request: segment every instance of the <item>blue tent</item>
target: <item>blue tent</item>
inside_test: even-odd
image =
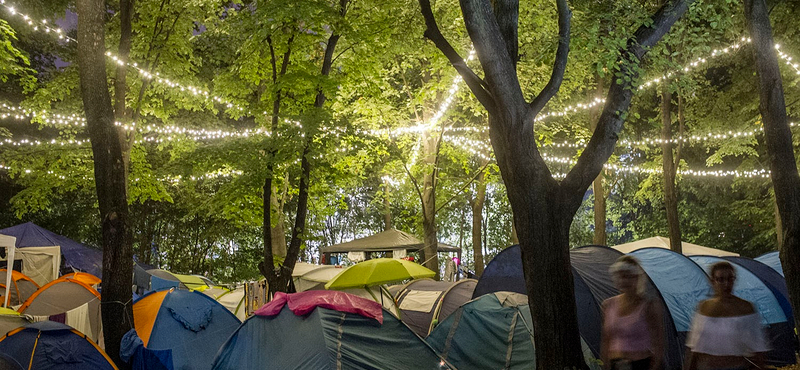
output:
[[[105,353],[94,343],[84,335],[72,328],[60,323],[49,321],[45,321],[25,325],[10,332],[0,339],[0,356],[14,368],[44,370],[78,370],[91,369],[108,370],[117,369]]]
[[[150,292],[134,302],[133,309],[135,330],[141,340],[141,344],[131,340],[126,341],[120,352],[130,356],[133,364],[151,361],[136,356],[157,354],[160,359],[168,358],[164,351],[171,351],[172,364],[164,364],[166,368],[180,370],[197,370],[210,369],[212,360],[219,349],[240,324],[239,319],[214,299],[202,293],[183,290],[163,290]],[[153,353],[140,351],[135,348],[142,344]]]
[[[422,340],[403,323],[387,311],[383,310],[383,324],[370,317],[319,307],[314,308],[306,317],[296,315],[285,305],[276,317],[254,316],[247,319],[231,337],[219,352],[212,368],[216,370],[255,370],[278,369],[312,370],[337,369],[377,369],[394,370],[417,369],[450,369],[427,343]]]
[[[102,251],[98,249],[90,247],[65,237],[54,233],[30,222],[0,230],[0,234],[16,237],[16,246],[19,248],[49,246],[60,246],[61,251],[66,267],[89,273],[102,279]]]
[[[782,366],[795,363],[795,359],[792,330],[794,325],[788,321],[784,310],[779,303],[775,295],[760,278],[749,270],[736,263],[732,263],[737,277],[733,290],[733,294],[754,304],[767,328],[767,332],[773,347],[772,351],[768,352],[767,359],[770,364]],[[690,258],[708,271],[712,264],[725,260],[719,257],[705,256],[691,256]]]
[[[610,266],[623,254],[613,249],[602,246],[586,246],[571,250],[570,255],[573,271],[574,290],[580,333],[586,344],[595,356],[599,357],[600,349],[602,316],[601,305],[604,300],[618,294],[608,271]],[[484,294],[500,291],[506,291],[527,294],[522,268],[521,251],[519,246],[512,246],[502,251],[488,264],[475,289],[474,298]],[[683,357],[682,351],[683,343],[675,333],[667,336],[665,359],[669,368],[680,368]],[[664,323],[666,328],[674,327],[671,317],[666,314],[668,308],[661,298],[665,314]],[[658,297],[657,290],[649,280],[646,285],[651,293]]]
[[[754,259],[770,267],[776,271],[782,276],[785,276],[783,270],[779,256],[779,251],[774,251],[765,254]]]
[[[690,327],[695,310],[700,301],[710,298],[712,294],[712,289],[704,272],[696,263],[684,256],[666,249],[658,248],[642,248],[629,254],[638,259],[643,268],[658,289],[665,302],[672,317],[676,329],[683,341]]]

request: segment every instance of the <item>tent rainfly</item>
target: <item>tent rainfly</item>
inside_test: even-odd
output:
[[[612,246],[612,248],[624,253],[629,253],[639,249],[651,247],[670,249],[670,239],[664,237],[657,236],[628,243]],[[700,255],[717,256],[721,257],[728,256],[738,256],[739,254],[731,252],[684,242],[682,242],[682,254],[687,256]]]
[[[392,252],[397,251],[410,252],[414,252],[418,251],[424,247],[424,242],[408,233],[393,228],[388,230],[369,236],[353,240],[349,242],[343,243],[321,248],[321,252],[326,254],[335,253],[362,252]],[[442,243],[438,243],[438,252],[454,252],[459,254],[459,259],[461,251],[460,248]]]
[[[473,279],[467,279],[456,282],[435,281],[430,279],[416,279],[402,286],[396,297],[401,319],[406,324],[416,333],[423,337],[427,336],[436,324],[441,322],[462,305],[471,300],[477,281]]]

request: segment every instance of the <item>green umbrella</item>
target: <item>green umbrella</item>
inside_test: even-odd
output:
[[[326,289],[336,290],[371,286],[410,279],[435,277],[435,272],[416,263],[405,260],[389,258],[379,258],[362,262],[347,268],[324,285]]]

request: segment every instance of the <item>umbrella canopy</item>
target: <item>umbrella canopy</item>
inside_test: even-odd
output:
[[[420,278],[429,278],[435,276],[435,272],[420,265],[413,262],[399,259],[383,258],[378,258],[359,263],[344,270],[335,277],[325,284],[325,288],[336,290],[377,285],[409,279]]]

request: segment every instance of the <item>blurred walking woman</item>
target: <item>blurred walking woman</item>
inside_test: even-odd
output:
[[[715,293],[713,298],[703,301],[698,305],[687,340],[688,351],[685,365],[687,370],[740,370],[764,367],[764,352],[769,351],[769,345],[761,322],[761,318],[751,302],[736,297],[732,293],[736,277],[734,267],[729,262],[718,262],[711,266],[710,277]]]
[[[627,255],[620,258],[609,268],[615,284],[621,294],[606,300],[603,304],[603,324],[601,344],[601,359],[605,369],[618,370],[654,370],[661,369],[664,353],[664,333],[661,308],[655,301],[644,295],[645,279],[644,272],[636,259]]]

